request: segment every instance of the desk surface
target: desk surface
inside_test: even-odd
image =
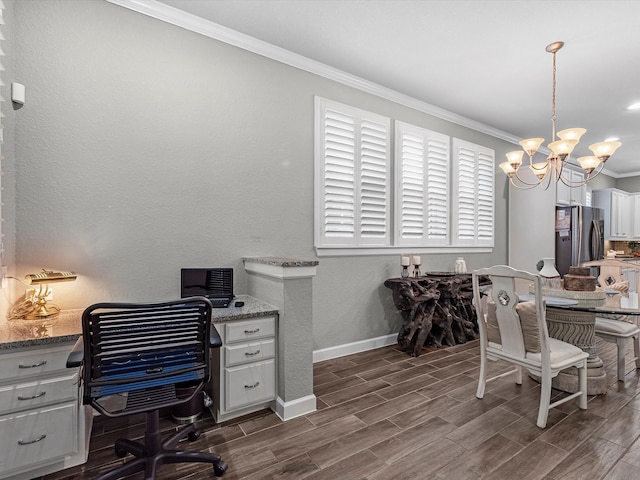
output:
[[[0,352],[14,349],[70,343],[74,343],[82,333],[81,319],[83,308],[74,310],[64,310],[57,316],[51,319],[33,320],[12,320],[0,325]],[[238,295],[228,308],[213,308],[212,313],[212,323],[218,323],[235,320],[245,319],[278,314],[278,308],[247,295]],[[234,307],[235,301],[242,301],[246,304],[241,307]]]

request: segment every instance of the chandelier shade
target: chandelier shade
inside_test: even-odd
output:
[[[546,139],[537,137],[520,140],[521,151],[514,151],[506,153],[507,161],[499,165],[514,186],[523,189],[533,188],[539,185],[546,189],[553,183],[560,181],[570,187],[581,187],[601,172],[605,163],[622,144],[617,141],[606,141],[595,143],[588,147],[594,155],[580,157],[576,159],[585,174],[583,180],[579,182],[572,181],[563,176],[563,169],[570,161],[571,155],[582,137],[587,131],[583,128],[570,128],[562,130],[556,133],[556,53],[564,46],[564,42],[558,41],[547,46],[545,50],[553,55],[552,84],[552,111],[551,120],[552,126],[551,141],[547,146],[551,151],[545,162],[534,162],[533,158]],[[528,157],[528,168],[536,176],[537,180],[532,182],[524,180],[519,174],[527,163],[523,160],[525,153]]]

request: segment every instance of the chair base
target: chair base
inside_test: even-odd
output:
[[[155,480],[157,469],[160,465],[170,463],[197,462],[212,463],[215,477],[221,477],[227,469],[227,465],[217,454],[206,452],[186,451],[173,449],[181,439],[187,437],[191,440],[197,439],[199,435],[194,423],[186,425],[164,441],[161,440],[159,424],[159,412],[155,410],[146,414],[145,444],[126,439],[118,439],[115,443],[115,453],[120,457],[124,457],[128,452],[136,458],[100,476],[97,480],[115,480],[140,471],[145,471],[145,480]]]

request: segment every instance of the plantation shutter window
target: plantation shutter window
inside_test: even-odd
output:
[[[315,229],[315,246],[388,246],[390,242],[390,155],[389,151],[390,119],[365,111],[316,97],[316,167],[315,184],[316,188]]]
[[[396,191],[395,200],[396,244],[406,246],[440,246],[449,244],[449,161],[450,155],[449,146],[450,140],[448,136],[398,121],[396,125],[395,150],[395,173]]]
[[[452,199],[453,211],[456,217],[453,221],[454,230],[453,239],[453,245],[478,246],[494,246],[494,204],[495,200],[494,183],[494,164],[495,152],[491,149],[460,140],[453,139],[453,192]]]

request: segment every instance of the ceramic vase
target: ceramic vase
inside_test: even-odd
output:
[[[548,288],[561,289],[561,282],[560,275],[555,266],[555,258],[543,258],[542,261],[543,265],[538,274],[542,277],[541,281],[543,288]]]

